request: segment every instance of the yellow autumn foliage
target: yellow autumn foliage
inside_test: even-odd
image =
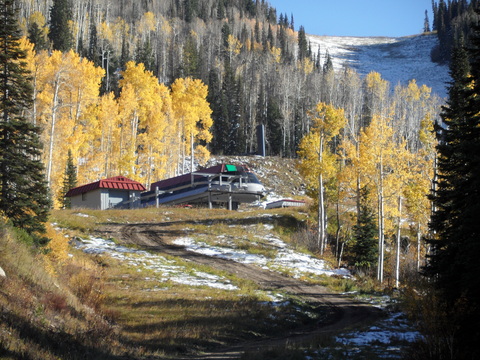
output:
[[[44,145],[43,159],[51,192],[58,196],[53,200],[56,207],[60,204],[67,153],[70,149],[78,172],[78,183],[83,184],[118,175],[124,175],[147,185],[167,175],[172,175],[180,160],[190,153],[192,138],[195,155],[204,163],[210,155],[205,145],[212,140],[211,128],[213,124],[210,107],[207,101],[208,87],[199,80],[189,79],[177,79],[170,89],[159,81],[143,64],[128,62],[119,82],[121,92],[117,98],[112,92],[100,96],[100,87],[105,71],[72,51],[64,53],[59,51],[34,53],[32,44],[22,38],[21,45],[27,52],[27,63],[34,79],[34,107],[30,119],[41,127],[41,139]],[[127,24],[120,22],[112,24],[100,23],[99,38],[115,41],[119,32],[129,32]],[[155,26],[156,19],[147,13],[143,19],[146,31]]]
[[[318,178],[320,174],[327,178],[331,178],[335,173],[336,159],[336,155],[330,151],[328,143],[332,138],[338,135],[340,131],[346,124],[346,120],[343,109],[336,108],[321,102],[309,113],[312,119],[313,125],[309,133],[302,138],[299,147],[298,155],[300,159],[299,168],[300,172],[306,180],[310,188],[318,190]]]
[[[67,261],[69,257],[68,254],[69,248],[68,239],[60,232],[54,229],[51,223],[46,223],[46,231],[45,235],[51,240],[46,247],[46,253],[44,257],[47,269],[51,274],[55,274],[58,267],[64,265]]]

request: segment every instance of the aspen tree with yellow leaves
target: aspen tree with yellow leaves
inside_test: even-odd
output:
[[[89,136],[82,149],[82,157],[83,161],[77,166],[78,170],[78,179],[81,184],[95,181],[101,178],[107,178],[117,175],[117,170],[115,156],[119,152],[115,150],[118,145],[119,131],[119,107],[113,93],[109,93],[102,96],[98,101],[87,108],[84,115],[84,119],[89,125]]]
[[[390,173],[391,182],[390,186],[394,195],[393,198],[396,197],[397,203],[396,221],[396,233],[395,238],[396,242],[395,263],[395,287],[399,288],[400,279],[401,240],[402,238],[401,230],[403,219],[402,220],[405,194],[407,187],[412,179],[413,173],[411,167],[413,167],[413,154],[410,153],[407,148],[407,140],[400,140],[392,150],[392,155],[395,162],[395,166],[391,168]]]
[[[363,126],[367,126],[370,122],[375,114],[382,116],[387,116],[389,111],[389,99],[388,95],[389,89],[389,82],[381,78],[381,74],[373,71],[366,76],[364,80],[364,107],[363,114],[364,118],[363,122]]]
[[[233,57],[236,55],[240,54],[243,45],[242,44],[236,37],[231,34],[229,34],[227,40],[227,50],[228,56],[230,63],[233,61]]]
[[[174,117],[178,127],[179,144],[180,146],[179,151],[182,155],[182,159],[181,163],[184,164],[186,155],[190,155],[191,170],[194,171],[194,160],[195,152],[201,152],[206,159],[202,160],[208,160],[209,154],[205,147],[202,143],[209,143],[212,138],[210,131],[213,121],[211,117],[212,111],[207,101],[208,88],[200,79],[185,78],[187,79],[178,79],[171,85],[172,95],[172,108]]]
[[[317,195],[318,205],[318,237],[317,244],[321,254],[323,254],[326,246],[326,228],[327,220],[326,215],[325,192],[325,182],[335,174],[335,170],[337,158],[331,150],[329,142],[340,133],[341,129],[346,125],[346,120],[343,109],[338,109],[320,102],[316,106],[314,110],[309,113],[312,119],[313,124],[311,130],[300,142],[298,154],[300,158],[299,170],[306,180],[309,188]]]
[[[392,183],[392,179],[391,175],[392,171],[397,165],[398,159],[395,154],[396,144],[393,137],[393,129],[387,122],[388,119],[378,115],[374,115],[369,126],[361,131],[359,149],[359,161],[363,175],[362,177],[366,184],[374,188],[376,192],[377,200],[378,222],[378,239],[379,255],[377,273],[377,279],[383,283],[384,271],[385,239],[386,226],[385,217],[386,211],[385,206],[387,196],[386,191]]]
[[[104,74],[103,70],[94,66],[93,63],[81,57],[72,50],[66,53],[54,50],[51,55],[43,51],[35,57],[35,66],[38,70],[38,77],[36,81],[37,93],[35,109],[39,118],[39,123],[43,128],[43,135],[44,143],[48,144],[45,154],[45,158],[47,173],[47,181],[53,193],[58,193],[61,187],[63,168],[62,164],[65,163],[67,151],[71,149],[74,160],[78,163],[84,154],[89,154],[85,150],[87,139],[95,128],[89,125],[83,117],[84,113],[89,106],[97,102],[101,80]]]
[[[413,154],[414,158],[412,170],[413,174],[407,188],[405,193],[409,215],[409,219],[415,226],[417,246],[416,247],[416,267],[419,272],[422,264],[422,237],[427,232],[432,209],[432,205],[428,198],[430,190],[434,188],[434,166],[436,154],[435,149],[437,142],[434,132],[434,126],[429,113],[422,119],[418,137],[422,147],[417,152]],[[424,251],[423,255],[426,255]]]

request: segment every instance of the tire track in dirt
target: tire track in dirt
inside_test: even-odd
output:
[[[204,255],[189,251],[182,246],[171,244],[165,240],[165,227],[157,224],[146,223],[144,224],[112,225],[105,226],[99,231],[104,235],[112,236],[125,245],[134,245],[145,250],[177,257],[197,264],[204,265],[234,274],[239,277],[255,282],[263,290],[283,291],[301,297],[304,301],[319,305],[329,316],[323,319],[316,325],[298,329],[285,335],[284,337],[243,343],[199,356],[185,356],[179,359],[233,359],[238,358],[246,351],[253,351],[303,342],[326,335],[339,332],[355,325],[374,321],[382,316],[382,311],[369,305],[355,301],[344,295],[333,293],[323,286],[308,284],[272,271],[262,269],[257,266],[239,263],[230,260]],[[178,236],[182,236],[179,232]]]

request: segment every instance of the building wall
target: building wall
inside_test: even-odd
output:
[[[122,207],[131,209],[140,207],[140,191],[136,191],[109,189],[97,189],[86,193],[71,197],[72,208],[84,208],[105,210],[114,207],[123,202],[124,202]]]
[[[71,197],[72,208],[82,208],[99,209],[103,209],[101,200],[102,196],[102,189],[95,189],[95,190],[85,193]]]

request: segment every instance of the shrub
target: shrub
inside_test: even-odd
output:
[[[102,292],[103,284],[102,280],[87,269],[72,265],[67,266],[67,272],[71,275],[69,279],[69,284],[72,291],[80,300],[95,309],[99,309],[104,300],[104,296]]]
[[[45,294],[42,302],[46,307],[51,309],[57,312],[61,312],[67,309],[68,305],[67,306],[67,301],[65,296],[57,293],[53,293],[52,292]]]

